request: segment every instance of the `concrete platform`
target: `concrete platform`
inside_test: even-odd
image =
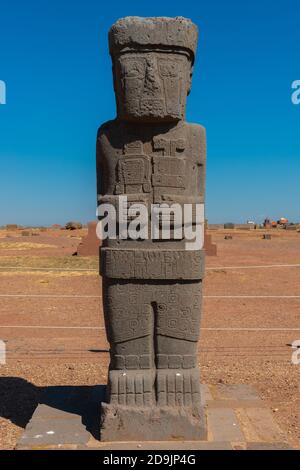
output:
[[[208,437],[207,441],[127,442],[99,442],[100,431],[99,427],[100,403],[104,400],[105,392],[105,386],[84,387],[49,387],[44,394],[43,399],[36,409],[22,436],[17,445],[16,450],[53,449],[86,450],[255,450],[275,450],[290,449],[286,436],[276,423],[267,403],[262,401],[254,388],[248,385],[202,385],[202,398],[206,413],[208,430]]]

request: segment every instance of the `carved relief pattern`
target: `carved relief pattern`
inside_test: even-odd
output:
[[[118,196],[127,195],[127,205],[144,201],[147,205],[164,202],[181,204],[203,202],[205,170],[205,133],[200,126],[185,123],[186,98],[189,91],[197,37],[195,26],[184,19],[159,19],[159,27],[155,31],[155,20],[148,29],[148,22],[135,19],[125,20],[111,30],[110,41],[118,115],[116,119],[105,124],[99,131],[97,143],[97,163],[100,192],[99,201],[111,201],[118,209]],[[120,237],[115,240],[104,240],[101,248],[100,271],[103,278],[103,306],[111,359],[108,378],[108,402],[119,412],[125,404],[129,409],[175,407],[186,410],[187,416],[196,416],[200,406],[200,392],[197,347],[200,327],[204,254],[203,250],[189,251],[184,249],[184,240],[124,240]]]

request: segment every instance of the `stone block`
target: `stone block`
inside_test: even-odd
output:
[[[260,408],[256,408],[238,409],[237,412],[238,416],[247,441],[252,442],[281,442],[285,440],[284,434],[275,421],[272,413],[269,409],[258,407]]]
[[[245,441],[245,437],[240,426],[236,413],[232,410],[227,408],[213,409],[208,408],[207,411],[208,435],[208,439],[211,441],[229,441],[238,442]]]
[[[97,222],[98,221],[93,221],[88,223],[88,233],[86,237],[84,237],[78,246],[77,251],[77,255],[80,256],[99,256],[99,250],[101,245],[101,241],[98,237],[96,232]]]
[[[246,384],[219,384],[215,386],[214,385],[213,390],[214,398],[222,400],[261,400],[259,395],[253,386]]]
[[[101,414],[101,441],[136,441],[138,436],[140,441],[181,441],[186,440],[197,441],[206,440],[207,435],[205,414],[203,410],[190,410],[183,407],[141,407],[115,406],[110,404],[102,403]]]

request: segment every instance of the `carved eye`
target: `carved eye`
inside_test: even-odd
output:
[[[161,312],[167,311],[167,306],[164,304],[158,304],[158,310]]]
[[[143,78],[145,73],[145,66],[144,61],[142,61],[134,59],[127,59],[122,62],[122,76],[128,78]]]
[[[177,77],[179,74],[178,67],[178,63],[174,61],[173,61],[161,60],[159,66],[160,75],[164,77]]]

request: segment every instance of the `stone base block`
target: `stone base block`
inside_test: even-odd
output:
[[[195,440],[199,441],[207,439],[207,432],[206,415],[203,408],[195,410],[182,407],[142,407],[134,408],[126,406],[102,403],[101,408],[101,441],[163,441],[178,441],[187,440],[191,441]]]
[[[276,450],[291,449],[287,436],[276,423],[275,415],[270,408],[271,404],[261,400],[259,394],[252,386],[244,384],[230,384],[207,385],[201,384],[201,402],[206,418],[201,415],[194,420],[184,413],[184,407],[160,408],[157,414],[146,407],[146,411],[141,408],[133,414],[130,406],[105,404],[105,386],[67,387],[48,387],[17,445],[16,449],[37,449],[54,450],[63,449],[116,451],[117,450],[213,450]],[[102,402],[102,440],[100,440],[100,406]],[[204,436],[207,421],[207,437]]]

